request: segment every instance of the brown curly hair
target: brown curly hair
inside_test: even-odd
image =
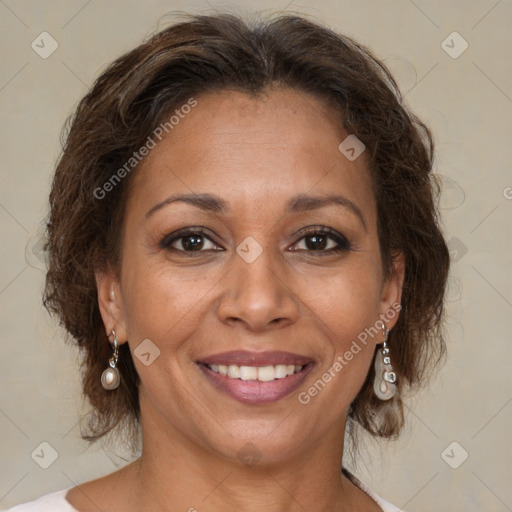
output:
[[[119,365],[122,381],[116,391],[105,391],[99,381],[111,353],[98,306],[95,272],[108,268],[119,271],[121,232],[129,184],[136,168],[110,190],[106,200],[99,200],[96,193],[171,112],[191,97],[227,88],[255,95],[272,86],[287,86],[311,94],[340,109],[339,121],[348,133],[355,134],[364,144],[378,210],[378,230],[384,273],[389,277],[396,254],[403,253],[405,261],[402,310],[388,343],[392,351],[394,368],[398,375],[398,394],[389,402],[378,401],[372,390],[373,364],[359,393],[351,405],[348,417],[375,436],[396,437],[403,424],[403,393],[424,383],[446,352],[441,333],[444,295],[450,257],[440,228],[436,201],[440,188],[432,175],[433,141],[429,129],[405,107],[396,83],[384,65],[359,43],[299,16],[286,15],[249,23],[231,14],[191,16],[165,29],[111,64],[99,77],[88,94],[82,99],[74,113],[52,184],[46,246],[49,261],[44,298],[46,309],[57,314],[62,324],[76,342],[82,355],[82,392],[93,408],[81,437],[93,441],[124,425],[134,434],[141,422],[138,392],[139,378],[126,343],[120,347]]]

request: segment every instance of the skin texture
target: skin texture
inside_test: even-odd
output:
[[[339,124],[340,115],[313,96],[293,90],[276,88],[256,97],[229,90],[197,97],[198,105],[151,151],[132,181],[124,220],[120,280],[112,273],[97,274],[98,296],[106,332],[115,329],[120,344],[128,341],[132,353],[143,340],[149,339],[160,349],[160,356],[148,367],[133,357],[141,379],[140,394],[143,435],[143,456],[116,473],[71,489],[67,498],[78,510],[169,511],[196,509],[200,512],[222,510],[269,511],[380,510],[376,503],[340,474],[347,409],[364,382],[376,346],[384,338],[380,332],[305,406],[297,400],[298,392],[306,390],[344,354],[361,331],[374,325],[400,298],[403,275],[403,262],[397,258],[394,276],[384,282],[377,233],[376,208],[364,154],[351,163],[337,148],[348,135]],[[279,401],[259,406],[240,403],[209,383],[195,361],[215,353],[241,349],[256,351],[282,350],[313,358],[315,366],[298,390]],[[363,220],[348,206],[333,205],[298,213],[286,212],[286,201],[299,194],[319,195],[338,194],[350,200],[360,210]],[[220,197],[229,205],[225,213],[211,213],[182,202],[169,203],[146,218],[147,212],[173,194],[209,193]],[[327,251],[338,243],[330,238],[324,251],[307,249],[303,231],[308,226],[329,227],[348,239],[351,247],[335,254]],[[161,239],[187,226],[206,228],[203,252],[184,253],[180,238],[173,243],[175,250],[161,248]],[[238,245],[251,235],[264,251],[250,264],[235,252]],[[255,446],[261,458],[255,465],[247,466],[236,455],[248,442]],[[398,315],[386,325],[391,330]]]

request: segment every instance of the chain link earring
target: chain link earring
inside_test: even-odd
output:
[[[377,351],[375,358],[375,376],[373,389],[377,397],[381,400],[388,400],[394,397],[396,393],[396,382],[397,378],[392,366],[391,365],[390,352],[386,342],[387,342],[389,331],[383,322],[382,328],[384,339],[382,348]]]
[[[119,347],[115,332],[116,331],[112,330],[113,340],[113,353],[109,360],[109,367],[103,371],[101,378],[101,383],[104,389],[109,390],[114,390],[119,386],[120,382],[120,376],[119,371],[116,366],[118,361]]]

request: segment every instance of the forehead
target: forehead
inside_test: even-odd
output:
[[[259,205],[279,202],[299,193],[326,194],[337,192],[347,195],[362,207],[373,208],[373,195],[364,153],[352,162],[341,153],[337,146],[349,135],[343,127],[341,113],[313,95],[288,88],[277,88],[258,95],[251,95],[229,90],[206,94],[195,98],[197,105],[181,115],[167,135],[151,151],[133,177],[129,201],[149,206],[173,193],[210,193],[225,197],[227,202],[240,209],[245,209]]]

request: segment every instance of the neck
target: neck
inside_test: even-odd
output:
[[[337,423],[314,444],[298,448],[286,458],[278,460],[269,460],[255,452],[252,458],[228,457],[186,436],[156,414],[143,414],[143,453],[140,458],[130,465],[127,501],[126,511],[157,510],[164,512],[183,510],[191,512],[237,510],[252,512],[264,510],[270,512],[286,510],[291,512],[316,511],[344,511],[353,510],[356,504],[366,500],[366,505],[375,504],[341,474],[345,419]],[[251,455],[250,445],[245,445],[247,454]],[[370,505],[356,510],[372,510]]]

